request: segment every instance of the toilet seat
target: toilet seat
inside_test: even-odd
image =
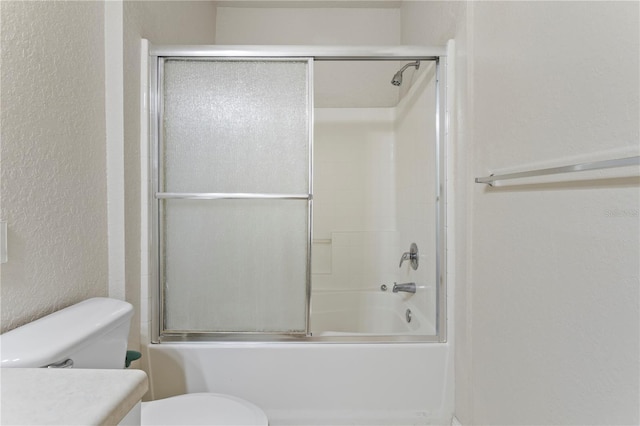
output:
[[[257,406],[245,400],[228,395],[209,393],[191,393],[167,398],[159,400],[142,403],[142,412],[141,425],[148,425],[244,425],[259,426],[268,425],[268,420],[264,412]]]

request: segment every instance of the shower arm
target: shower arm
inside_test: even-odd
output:
[[[418,70],[420,66],[420,61],[414,61],[416,62],[405,64],[399,71],[399,73],[403,73],[407,68],[413,66]]]

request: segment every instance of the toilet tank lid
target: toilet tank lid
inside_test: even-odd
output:
[[[111,330],[131,320],[133,313],[132,305],[124,301],[108,298],[99,297],[86,300],[58,311],[0,335],[0,367],[42,367],[59,361],[71,351],[88,343],[90,339],[102,336]]]

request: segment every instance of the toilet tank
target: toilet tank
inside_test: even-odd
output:
[[[71,366],[71,359],[73,368],[116,369],[124,368],[130,324],[133,313],[132,305],[123,301],[107,298],[92,298],[66,308],[0,335],[0,367],[5,368],[26,368],[56,366]]]

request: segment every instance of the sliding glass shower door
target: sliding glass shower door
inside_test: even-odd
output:
[[[159,133],[156,194],[158,226],[162,333],[255,333],[306,334],[308,329],[311,184],[311,128],[312,122],[311,59],[256,59],[164,58],[159,63],[158,76]]]

